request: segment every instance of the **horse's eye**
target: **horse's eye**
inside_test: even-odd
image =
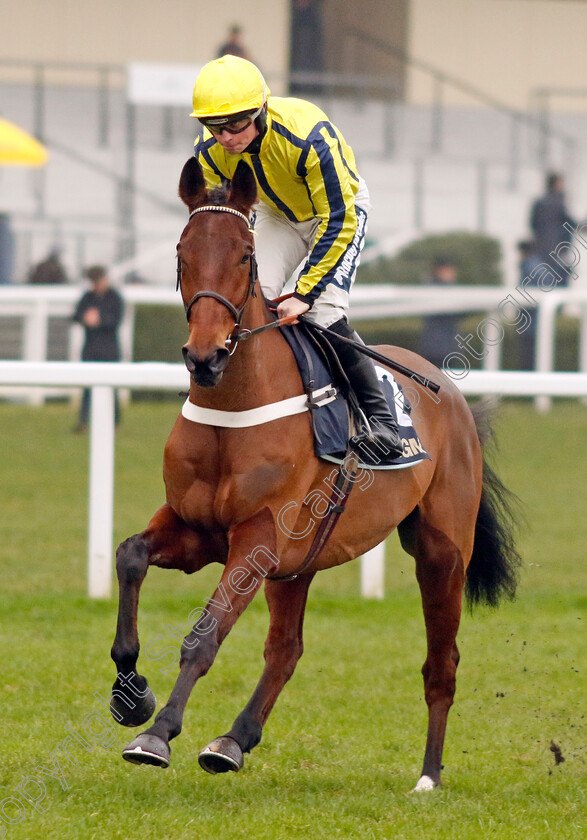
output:
[[[241,264],[245,264],[246,263],[250,260],[250,256],[249,254],[245,254],[242,258],[241,260]]]

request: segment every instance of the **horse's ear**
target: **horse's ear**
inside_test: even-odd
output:
[[[184,166],[180,177],[179,186],[179,195],[182,200],[188,207],[191,210],[205,199],[207,192],[205,181],[202,168],[195,156],[191,157]]]
[[[237,166],[236,170],[231,182],[231,187],[229,197],[229,202],[248,212],[256,201],[257,195],[257,190],[256,181],[252,170],[246,162],[240,161]]]

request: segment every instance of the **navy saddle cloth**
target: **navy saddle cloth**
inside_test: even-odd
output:
[[[338,463],[342,462],[347,451],[349,436],[349,410],[344,395],[344,389],[338,386],[328,365],[326,353],[320,346],[314,333],[309,334],[308,327],[294,326],[279,327],[294,354],[306,392],[312,395],[309,399],[312,406],[314,437],[314,449],[317,457]],[[388,369],[375,364],[375,368],[390,409],[397,421],[404,448],[403,454],[395,459],[389,459],[382,450],[366,443],[360,446],[360,466],[372,469],[396,469],[411,466],[430,457],[422,445],[414,428],[410,415],[410,407],[401,387]]]

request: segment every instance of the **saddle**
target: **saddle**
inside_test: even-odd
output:
[[[324,334],[313,330],[309,322],[301,322],[296,325],[279,327],[293,353],[307,394],[313,428],[315,456],[336,463],[342,463],[347,452],[352,429],[362,426],[362,414],[360,406],[341,365],[336,352]],[[401,387],[387,368],[375,364],[375,369],[390,409],[398,424],[405,449],[401,456],[390,459],[383,450],[370,446],[368,442],[360,445],[359,466],[371,469],[396,469],[408,467],[430,458],[419,439],[412,422],[409,403]]]

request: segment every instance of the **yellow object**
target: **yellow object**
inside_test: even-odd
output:
[[[259,109],[266,100],[270,92],[260,71],[254,64],[247,60],[233,55],[225,55],[206,64],[199,73],[194,86],[193,95],[193,111],[190,116],[200,118],[230,116],[244,111]]]
[[[48,158],[48,153],[44,146],[30,135],[10,122],[0,118],[0,165],[43,166]]]
[[[272,96],[268,103],[267,128],[258,153],[230,154],[205,127],[195,143],[195,155],[201,165],[209,188],[217,187],[225,180],[232,180],[239,161],[243,160],[251,167],[257,181],[259,199],[274,211],[293,223],[317,219],[318,223],[312,252],[298,278],[296,291],[312,300],[323,290],[325,284],[335,277],[339,262],[355,237],[358,223],[355,207],[355,198],[360,183],[353,152],[339,131],[319,108],[305,100]]]

